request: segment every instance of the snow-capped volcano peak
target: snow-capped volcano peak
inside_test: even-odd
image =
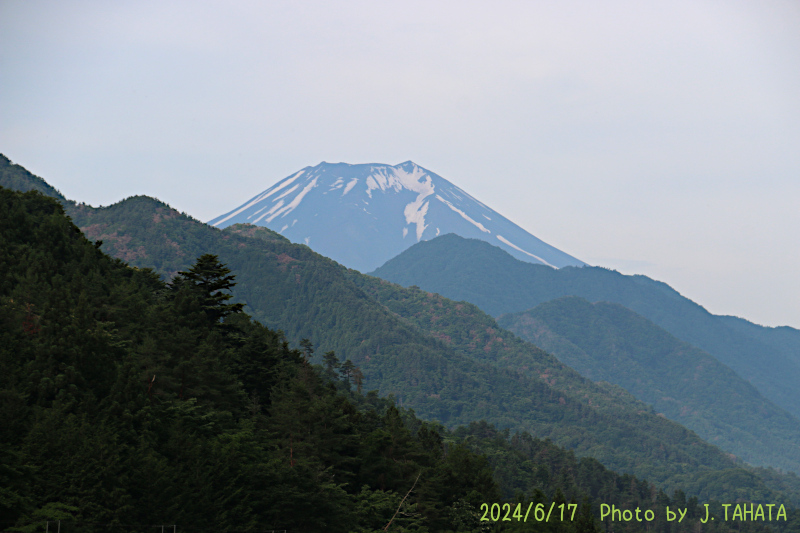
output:
[[[537,239],[443,178],[407,160],[399,165],[371,164],[322,163],[313,167],[307,167],[282,180],[237,208],[210,221],[211,225],[222,228],[237,223],[248,223],[265,226],[281,233],[291,240],[309,245],[316,251],[345,265],[365,272],[373,270],[415,243],[448,233],[484,240],[502,248],[521,260],[558,267],[583,263]]]

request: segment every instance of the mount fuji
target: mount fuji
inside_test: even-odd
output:
[[[291,175],[234,209],[209,221],[210,225],[221,228],[242,222],[267,227],[298,243],[304,243],[316,251],[348,267],[364,272],[372,271],[417,242],[450,233],[467,238],[481,239],[501,248],[520,260],[560,268],[564,266],[585,266],[583,262],[543,242],[443,178],[407,160],[400,165],[327,163],[305,168]]]

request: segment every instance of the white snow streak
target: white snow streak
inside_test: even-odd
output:
[[[431,178],[419,166],[414,166],[412,172],[408,172],[401,168],[387,167],[373,168],[374,173],[366,179],[367,195],[372,199],[372,190],[386,191],[392,189],[396,192],[407,190],[417,193],[416,199],[405,206],[404,213],[407,224],[415,224],[417,240],[420,240],[426,228],[425,219],[429,203],[424,200],[435,192]],[[350,182],[355,186],[354,180]]]
[[[293,187],[285,191],[285,192],[273,199],[273,202],[283,198],[288,195],[297,190],[300,184],[298,184]]]
[[[407,236],[408,232],[408,228],[406,227],[405,226],[402,230],[403,239],[404,238]]]
[[[312,181],[307,184],[300,193],[298,193],[290,203],[276,211],[267,218],[265,222],[269,223],[277,217],[280,216],[284,216],[296,208],[300,203],[306,194],[312,190],[316,185],[319,177],[315,177]]]
[[[223,223],[246,210],[264,199],[273,192],[268,193],[263,193],[230,214],[226,217],[215,223],[214,226],[218,226],[218,225]]]
[[[252,213],[246,217],[249,219],[254,216],[256,215],[265,209],[266,209],[271,205],[267,203],[263,207]]]
[[[372,198],[371,190],[379,188],[378,185],[371,175],[370,177],[368,177],[366,181],[367,187],[367,191],[366,191],[369,197]]]
[[[273,203],[269,211],[255,220],[257,222],[262,219],[265,215],[269,215],[275,212],[275,210],[280,208],[284,203],[283,198],[284,198],[295,191],[299,188],[300,184],[297,184],[292,187],[288,189],[278,196],[272,199]],[[250,216],[257,214],[262,211],[266,208],[271,206],[268,204],[264,207],[263,207],[251,215]],[[272,219],[267,220],[271,221]]]
[[[488,211],[491,211],[491,209],[481,202],[464,191],[458,187],[454,185],[453,186],[453,190],[455,190],[461,193],[467,198],[473,201]]]
[[[408,173],[402,170],[393,169],[396,181],[394,183],[396,190],[403,188],[408,189],[418,194],[416,199],[405,206],[404,213],[408,225],[412,223],[416,224],[416,232],[417,240],[420,241],[423,233],[427,227],[425,223],[425,216],[427,213],[429,203],[424,201],[428,196],[434,194],[435,190],[430,176],[426,176],[424,171],[415,165],[412,173]],[[425,175],[425,181],[419,180]]]
[[[417,239],[419,242],[426,227],[424,218],[427,213],[429,203],[427,202],[421,203],[427,195],[420,193],[414,202],[407,204],[404,210],[404,214],[406,219],[407,224],[416,224],[416,231]]]
[[[474,225],[482,231],[488,233],[492,232],[489,230],[480,223],[474,220],[470,217],[463,211],[459,209],[454,206],[448,201],[443,198],[439,195],[436,195],[436,198],[448,205],[451,209],[457,213],[463,218]]]
[[[433,193],[433,186],[430,177],[426,175],[425,171],[416,165],[411,173],[404,171],[406,170],[390,167],[384,167],[377,170],[367,179],[368,193],[371,198],[371,191],[375,189],[380,189],[384,191],[388,189],[393,189],[397,192],[406,189],[419,194],[426,191],[431,191],[428,195]],[[423,177],[427,177],[423,182],[419,181]]]
[[[254,224],[258,222],[263,218],[270,215],[280,208],[284,205],[284,201],[281,199],[276,202],[270,209],[258,217],[254,220]]]
[[[358,182],[358,178],[354,178],[346,185],[342,194],[342,196],[346,195],[357,183]]]
[[[532,257],[546,265],[555,268],[557,268],[540,257],[528,252],[517,246],[512,243],[500,235],[495,235],[500,241],[513,248]]]
[[[237,215],[256,204],[264,200],[293,182],[305,172],[303,169],[294,175],[286,179],[272,188],[262,193],[238,209],[233,212],[223,219],[215,223],[215,227]]]

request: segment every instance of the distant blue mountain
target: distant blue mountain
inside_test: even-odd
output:
[[[501,248],[522,261],[560,268],[566,266],[584,266],[583,262],[543,242],[440,176],[409,161],[398,165],[327,163],[305,168],[280,181],[235,209],[209,221],[210,225],[222,228],[238,223],[248,223],[267,227],[298,243],[305,243],[317,252],[331,258],[348,267],[365,272],[373,270],[416,243],[449,233],[486,241]]]
[[[454,235],[446,235],[429,241],[418,243],[370,274],[404,286],[416,285],[424,291],[434,292],[453,300],[471,302],[493,316],[525,311],[546,302],[567,296],[578,296],[592,302],[603,301],[617,303],[641,315],[680,339],[710,354],[749,381],[767,398],[800,419],[800,395],[797,390],[800,379],[800,330],[788,327],[774,328],[762,327],[734,317],[715,316],[698,304],[686,298],[666,284],[640,275],[630,276],[599,267],[551,269],[518,261],[497,248],[473,239],[464,239]]]

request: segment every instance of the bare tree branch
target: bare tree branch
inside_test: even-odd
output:
[[[402,505],[406,499],[413,490],[421,474],[421,470],[414,483],[407,493],[401,501],[395,513],[392,518],[382,530],[387,531],[389,527],[399,512]]]

